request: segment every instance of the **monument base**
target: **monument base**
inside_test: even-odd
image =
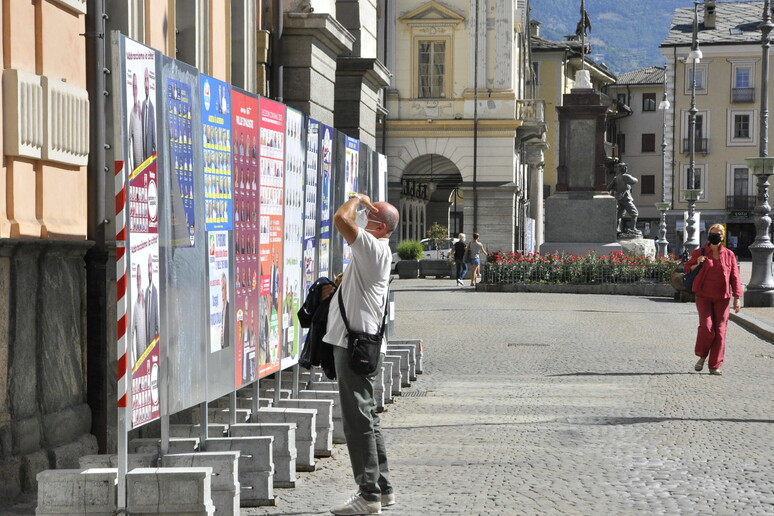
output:
[[[623,250],[617,240],[616,228],[617,224],[617,204],[615,199],[607,193],[584,191],[576,192],[558,192],[548,198],[545,203],[545,243],[540,246],[540,253],[564,252],[574,254],[588,254],[591,250],[600,256]]]
[[[656,255],[656,249],[654,240],[638,237],[636,238],[619,238],[618,242],[621,246],[624,254],[631,256],[647,256],[653,259]]]
[[[563,253],[577,255],[585,255],[593,252],[598,256],[602,256],[609,255],[616,251],[622,251],[621,245],[616,242],[609,243],[593,242],[546,242],[540,245],[540,254],[559,253]]]

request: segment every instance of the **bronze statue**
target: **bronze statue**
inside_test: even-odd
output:
[[[632,186],[638,182],[637,178],[629,174],[627,165],[624,163],[618,163],[614,165],[615,175],[607,186],[607,190],[617,199],[617,232],[620,234],[624,233],[631,236],[641,236],[642,232],[636,229],[638,215],[638,211],[634,203],[632,193]],[[623,213],[627,211],[632,219],[632,227],[624,231],[623,224]]]

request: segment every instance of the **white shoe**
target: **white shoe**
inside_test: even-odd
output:
[[[456,280],[457,286],[463,286],[463,282],[459,279]]]
[[[381,514],[381,501],[367,501],[361,496],[359,492],[355,492],[346,503],[338,507],[335,507],[330,510],[331,513],[337,515],[358,515]]]
[[[392,493],[386,494],[382,494],[381,497],[381,504],[382,508],[392,506],[396,504],[396,498],[394,492]]]

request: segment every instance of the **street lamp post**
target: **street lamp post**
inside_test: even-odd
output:
[[[666,213],[671,208],[671,203],[666,201],[666,175],[667,171],[666,162],[666,154],[667,142],[666,138],[667,124],[667,112],[671,106],[666,93],[666,70],[665,70],[663,98],[658,107],[664,113],[663,118],[662,151],[662,159],[664,163],[662,174],[662,198],[661,202],[655,203],[656,208],[660,213],[660,223],[657,244],[657,255],[666,257],[668,253],[668,241],[666,237],[667,232]]]
[[[755,209],[756,217],[756,238],[749,248],[752,254],[752,269],[751,278],[744,296],[744,305],[755,307],[774,307],[774,278],[771,271],[772,257],[774,250],[769,234],[772,219],[768,216],[771,208],[768,202],[768,177],[774,173],[774,158],[768,156],[768,83],[770,34],[774,26],[771,22],[771,16],[768,0],[764,1],[763,19],[760,26],[762,46],[760,132],[759,157],[745,159],[753,174],[757,177],[758,204]]]
[[[699,47],[698,38],[698,1],[694,1],[694,18],[693,23],[692,46],[687,58],[692,62],[691,73],[691,103],[689,111],[689,163],[688,176],[689,188],[682,191],[684,197],[688,203],[686,222],[686,240],[684,244],[686,251],[690,254],[699,246],[698,233],[696,226],[696,202],[701,196],[704,190],[696,189],[695,174],[695,133],[697,108],[696,107],[696,65],[702,57],[702,53]]]

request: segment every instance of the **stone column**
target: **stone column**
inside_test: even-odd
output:
[[[335,126],[334,107],[335,91],[338,87],[335,79],[337,70],[337,57],[351,51],[356,39],[334,17],[325,13],[299,13],[287,12],[284,17],[283,37],[285,50],[284,59],[284,100],[288,105],[308,114],[313,118],[330,126]]]

